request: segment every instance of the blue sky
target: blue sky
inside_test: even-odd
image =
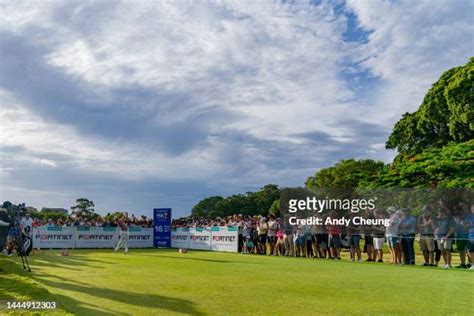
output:
[[[389,162],[395,153],[384,149],[384,143],[393,125],[404,112],[416,110],[427,90],[444,70],[466,63],[474,50],[474,1],[257,1],[111,1],[75,1],[61,2],[1,1],[2,18],[0,41],[0,156],[0,199],[26,203],[36,207],[69,207],[78,196],[93,199],[98,211],[127,210],[133,213],[151,215],[152,207],[173,207],[176,216],[188,214],[195,203],[209,195],[225,195],[256,190],[268,183],[290,186],[300,185],[319,168],[330,166],[343,158],[371,158]]]

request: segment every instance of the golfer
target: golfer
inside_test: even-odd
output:
[[[116,253],[123,245],[124,249],[124,253],[127,254],[128,252],[128,243],[129,233],[127,225],[124,220],[126,215],[122,215],[120,218],[116,217],[116,222],[118,229],[119,227],[120,234],[120,238],[115,250]]]

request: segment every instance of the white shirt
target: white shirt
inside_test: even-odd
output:
[[[306,231],[306,226],[304,225],[300,225],[302,224],[298,225],[296,233],[297,236],[304,236]]]
[[[32,228],[33,221],[31,217],[29,218],[23,217],[20,222],[21,225],[25,228],[25,227],[29,227],[29,228],[31,232]]]
[[[386,227],[386,236],[389,237],[397,237],[399,234],[399,228],[401,220],[398,216],[399,215],[394,215],[390,218],[389,222],[389,226]]]
[[[271,219],[268,223],[269,228],[268,231],[268,236],[276,236],[276,231],[277,233],[278,226],[276,221],[271,221]]]

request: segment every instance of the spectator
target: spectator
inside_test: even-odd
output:
[[[283,226],[284,240],[285,256],[293,256],[294,254],[293,230],[293,224],[292,226],[289,222],[289,218],[290,218],[289,214],[285,214],[284,219],[284,221],[282,225]]]
[[[268,241],[270,248],[270,255],[274,255],[275,253],[275,247],[277,239],[277,238],[276,234],[278,229],[278,223],[277,223],[275,215],[272,213],[269,214],[268,229]]]
[[[360,246],[360,226],[354,224],[353,220],[356,216],[356,214],[352,212],[351,216],[351,220],[347,228],[347,233],[349,240],[349,246],[352,263],[356,260],[356,254],[357,256],[357,260],[358,262],[362,262]]]
[[[259,222],[258,223],[257,231],[258,233],[258,243],[257,245],[259,254],[264,255],[266,254],[266,247],[268,232],[268,225],[266,221],[265,217],[261,217]]]
[[[436,266],[434,260],[435,243],[434,240],[434,232],[435,228],[434,221],[431,214],[432,210],[429,205],[425,205],[422,210],[422,214],[419,218],[417,222],[417,226],[420,237],[420,248],[423,253],[424,261],[423,266]]]
[[[242,254],[249,254],[253,253],[254,244],[250,236],[246,236],[245,239],[245,241],[243,245]]]
[[[399,233],[400,233],[402,240],[401,240],[404,262],[405,265],[415,265],[415,259],[414,242],[416,231],[416,222],[417,222],[415,217],[411,216],[409,209],[403,209],[403,217],[400,223]]]
[[[305,256],[309,258],[313,258],[314,256],[313,250],[312,235],[312,225],[305,225]]]
[[[277,235],[276,252],[275,254],[280,256],[284,256],[285,254],[284,235],[283,231],[280,229],[279,228],[276,235]]]
[[[46,224],[46,225],[43,226],[49,227],[56,226],[56,223],[53,222],[52,218],[49,218]]]
[[[456,244],[456,248],[459,253],[460,259],[460,265],[456,266],[456,268],[468,268],[466,261],[466,254],[469,250],[468,244],[469,230],[469,219],[462,208],[461,208],[453,218],[455,227]]]
[[[305,244],[306,226],[301,224],[300,224],[296,227],[296,230],[294,236],[295,254],[294,252],[295,257],[303,257],[305,254]]]
[[[473,259],[474,253],[474,204],[472,204],[470,208],[471,213],[468,217],[469,228],[468,231],[469,232],[468,237],[469,241],[468,246],[468,255],[470,263],[470,270],[474,270],[474,257]]]
[[[391,254],[391,264],[401,264],[401,252],[402,254],[399,236],[399,226],[403,215],[402,211],[395,211],[395,207],[391,206],[388,208],[389,218],[389,223],[386,229],[386,233],[387,241]]]
[[[341,231],[340,226],[335,224],[332,224],[327,226],[328,232],[329,242],[330,252],[331,258],[334,259],[340,260],[340,252],[342,244],[341,241],[341,235],[340,237]],[[337,219],[337,215],[334,211],[330,213],[330,218],[334,220],[335,219]]]
[[[438,218],[437,216],[435,235],[436,233],[436,239],[439,249],[440,249],[445,263],[444,268],[452,268],[451,261],[451,250],[453,238],[455,230],[453,221],[451,217],[448,213],[447,209],[441,208],[438,212]]]
[[[371,262],[375,261],[375,253],[373,245],[372,229],[372,225],[365,225],[364,228],[364,250],[367,254],[367,258],[366,260],[367,262]],[[373,215],[371,211],[367,209],[365,219],[369,220],[373,219]]]
[[[328,235],[326,226],[323,224],[324,225],[316,225],[316,229],[315,227],[313,231],[316,233],[316,240],[317,246],[319,253],[319,258],[326,258],[331,256],[328,252],[329,241],[328,240]],[[318,214],[317,218],[322,218],[324,224],[324,219],[324,218],[319,215]]]
[[[386,229],[384,225],[380,224],[381,225],[373,225],[372,230],[373,243],[375,255],[374,261],[375,260],[380,263],[383,263],[383,246],[385,239],[385,231]],[[374,218],[377,219],[383,219],[383,215],[381,211],[376,209],[375,211],[374,209]]]

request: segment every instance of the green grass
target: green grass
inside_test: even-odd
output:
[[[70,256],[62,257],[58,251],[35,251],[30,258],[33,273],[29,274],[22,271],[18,257],[0,258],[0,300],[23,300],[58,301],[59,307],[55,314],[105,315],[208,314],[227,315],[231,314],[322,315],[381,315],[403,314],[416,315],[471,315],[474,296],[474,272],[454,269],[395,266],[377,263],[350,263],[345,252],[343,261],[337,262],[328,260],[276,257],[210,252],[191,251],[186,254],[180,254],[175,250],[133,250],[127,255],[106,250],[72,250]]]

